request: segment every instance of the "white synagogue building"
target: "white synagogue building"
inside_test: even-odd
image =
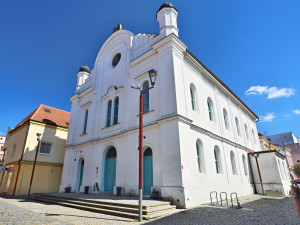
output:
[[[116,194],[117,187],[121,187],[121,195],[138,195],[138,138],[139,116],[139,91],[131,88],[132,84],[146,88],[150,86],[148,71],[154,69],[158,74],[155,87],[144,94],[144,175],[144,195],[150,195],[152,190],[158,190],[162,198],[170,200],[179,207],[186,208],[209,201],[210,191],[237,192],[239,196],[254,193],[250,178],[247,154],[247,150],[259,151],[260,147],[257,133],[256,122],[258,118],[245,103],[238,98],[235,93],[193,55],[179,38],[178,34],[177,19],[178,12],[171,3],[164,3],[157,12],[157,20],[159,24],[159,34],[134,34],[118,26],[114,30],[113,34],[102,45],[91,71],[87,66],[82,66],[77,73],[78,79],[75,94],[70,99],[72,103],[71,115],[60,192],[64,192],[65,187],[71,186],[71,190],[83,192],[85,186],[89,186],[89,191],[95,193],[104,192]]]

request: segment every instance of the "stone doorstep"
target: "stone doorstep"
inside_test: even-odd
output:
[[[99,208],[99,202],[97,205],[93,204],[85,205],[86,204],[85,202],[83,206],[81,202],[70,202],[67,200],[63,200],[66,202],[61,202],[61,199],[58,200],[54,199],[44,198],[46,197],[38,198],[41,196],[33,196],[32,200],[49,203],[51,204],[55,204],[87,211],[95,212],[105,214],[122,217],[134,219],[138,219],[138,210],[136,209],[127,209],[123,207],[115,207],[114,205],[112,209]],[[167,207],[163,206],[161,207],[157,207],[154,209],[147,211],[148,210],[143,210],[143,218],[147,220],[156,218],[164,216],[169,214],[175,211],[176,206],[170,206],[170,205]]]
[[[56,202],[63,202],[73,204],[86,206],[96,208],[100,208],[104,209],[120,211],[125,212],[134,213],[138,213],[138,209],[136,208],[129,208],[121,206],[109,205],[105,204],[93,203],[82,202],[78,200],[61,199],[57,197],[56,198],[52,197],[44,196],[36,196],[35,198],[50,200]],[[159,206],[148,208],[143,210],[143,214],[146,215],[147,215],[162,211],[167,210],[175,209],[177,207],[175,206],[171,206],[170,204],[168,205]]]
[[[93,203],[107,205],[113,205],[122,207],[133,208],[139,208],[139,206],[137,204],[121,203],[116,202],[112,200],[103,201],[99,200],[86,199],[80,198],[67,197],[56,195],[41,194],[37,194],[33,196],[43,196],[51,198],[65,199],[69,200],[73,200],[77,201]],[[143,205],[143,209],[153,208],[157,207],[166,206],[170,206],[171,203],[169,202],[157,202],[157,203],[149,205]]]

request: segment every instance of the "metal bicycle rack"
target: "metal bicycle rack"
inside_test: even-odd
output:
[[[235,206],[239,209],[243,207],[240,206],[240,203],[238,199],[237,193],[236,192],[232,192],[230,195],[231,199],[232,207],[234,207],[233,202],[233,197],[231,196],[235,195],[236,198],[237,206]]]
[[[213,204],[213,199],[212,194],[215,193],[215,197],[218,205],[218,196],[216,191],[214,191],[210,192],[210,194],[211,206],[215,204]]]
[[[227,206],[228,204],[227,193],[225,192],[221,192],[220,194],[220,198],[221,206],[224,206],[222,204],[223,200],[226,200]],[[225,193],[225,199],[222,198],[222,193],[224,195]]]

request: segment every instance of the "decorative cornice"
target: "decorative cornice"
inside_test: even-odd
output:
[[[225,143],[241,149],[247,150],[247,148],[246,147],[232,141],[230,141],[230,140],[215,134],[210,131],[207,130],[196,125],[192,124],[190,126],[191,129],[206,135],[214,139]]]

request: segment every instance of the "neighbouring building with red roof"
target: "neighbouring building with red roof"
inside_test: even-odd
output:
[[[7,134],[5,143],[3,147],[5,151],[4,164],[6,168],[5,172],[0,172],[0,193],[5,193],[11,195],[23,195],[28,193],[35,155],[37,150],[38,152],[32,186],[31,193],[37,193],[58,192],[61,178],[64,158],[64,149],[66,142],[70,117],[70,113],[65,111],[44,105],[40,105],[31,113],[13,128],[9,128]],[[38,150],[37,148],[38,144],[37,137],[38,132],[40,135],[40,144]]]

